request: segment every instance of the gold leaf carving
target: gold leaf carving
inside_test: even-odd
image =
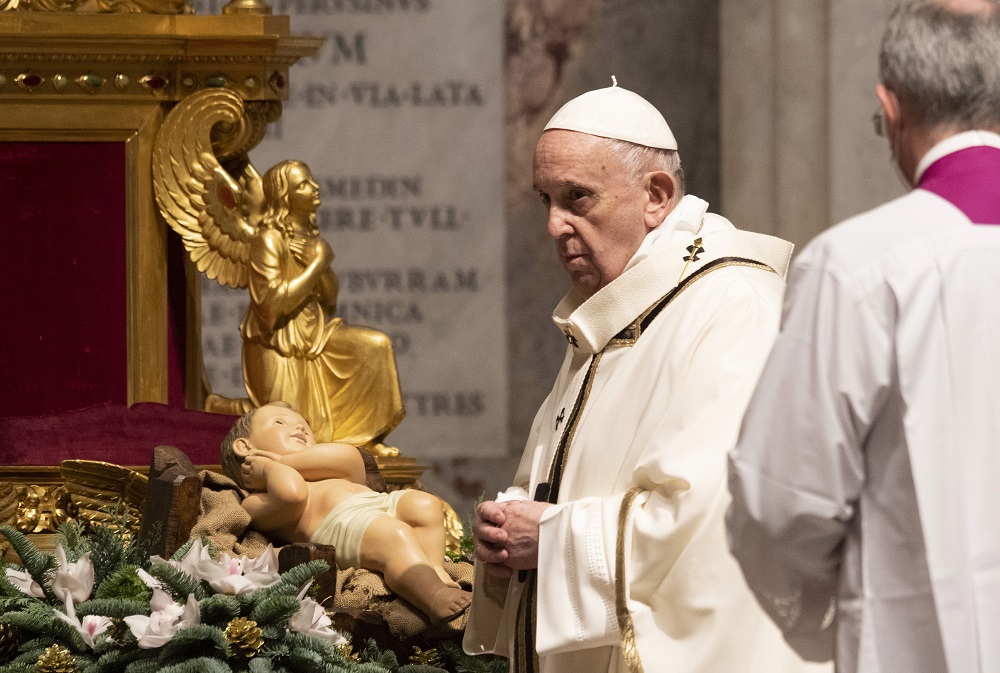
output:
[[[244,103],[238,95],[226,88],[198,91],[177,105],[166,117],[155,142],[153,158],[153,177],[156,200],[166,221],[181,237],[196,266],[210,278],[230,287],[246,287],[249,279],[249,241],[255,233],[263,205],[260,177],[245,158],[238,162],[242,171],[236,179],[222,167],[215,153],[235,154],[234,159],[240,160],[239,150],[248,146],[256,134],[252,123],[244,114]]]

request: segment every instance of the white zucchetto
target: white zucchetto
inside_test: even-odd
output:
[[[678,150],[675,138],[662,115],[654,106],[637,94],[617,86],[613,77],[613,86],[586,92],[564,104],[547,123],[544,130],[560,129],[574,131],[605,138],[621,140],[648,147],[670,150]]]

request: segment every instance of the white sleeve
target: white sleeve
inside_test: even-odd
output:
[[[786,639],[806,660],[826,660],[833,656],[832,606],[836,590],[844,541],[864,479],[863,443],[874,417],[884,402],[890,376],[891,340],[868,303],[874,298],[845,285],[825,264],[798,261],[790,283],[781,331],[747,411],[737,447],[730,453],[730,489],[733,498],[727,519],[730,548],[742,566],[745,577],[761,603],[785,634]]]

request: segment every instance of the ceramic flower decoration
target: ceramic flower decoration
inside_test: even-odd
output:
[[[44,597],[44,592],[40,584],[35,581],[27,571],[21,571],[11,568],[5,568],[5,575],[7,580],[13,585],[29,596],[40,598]]]
[[[182,606],[174,602],[167,593],[159,589],[155,589],[150,604],[151,612],[150,616],[140,615],[127,616],[123,620],[137,639],[139,647],[145,649],[158,648],[170,641],[178,630],[198,624],[200,620],[198,603],[193,595],[189,595],[186,604]]]
[[[55,573],[50,587],[54,595],[66,604],[77,603],[86,600],[90,597],[94,584],[94,568],[91,562],[89,552],[83,554],[78,561],[72,563],[68,562],[65,551],[60,544],[56,549],[56,556],[59,566]]]

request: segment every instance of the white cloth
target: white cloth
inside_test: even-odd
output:
[[[1000,666],[1000,487],[1000,227],[975,226],[947,201],[920,189],[825,232],[804,250],[792,270],[781,331],[746,416],[738,446],[731,454],[730,476],[733,501],[729,515],[730,544],[754,590],[800,651],[816,659],[835,654],[840,673],[996,673]],[[823,618],[836,595],[836,622]]]
[[[625,613],[634,625],[638,654],[645,672],[726,673],[799,671],[803,666],[755,602],[726,548],[723,516],[727,504],[725,455],[735,441],[741,415],[778,327],[784,272],[792,246],[778,239],[737,231],[723,218],[707,214],[701,233],[703,253],[685,269],[685,257],[696,236],[689,230],[674,230],[670,240],[583,303],[572,291],[557,307],[553,320],[572,341],[552,391],[537,415],[514,483],[531,494],[544,481],[596,353],[601,355],[571,442],[557,505],[548,509],[540,524],[536,645],[543,673],[590,673],[626,670],[621,647],[624,638],[617,613],[616,586],[626,591]],[[463,643],[467,651],[512,654],[516,612],[523,584],[489,577],[478,566],[472,611]],[[745,266],[722,266],[685,287],[641,333],[632,345],[613,338],[687,276],[722,257],[751,257],[769,263],[778,273]],[[625,577],[616,573],[616,545],[619,540],[619,511],[625,494],[638,487],[638,497],[622,524]]]

